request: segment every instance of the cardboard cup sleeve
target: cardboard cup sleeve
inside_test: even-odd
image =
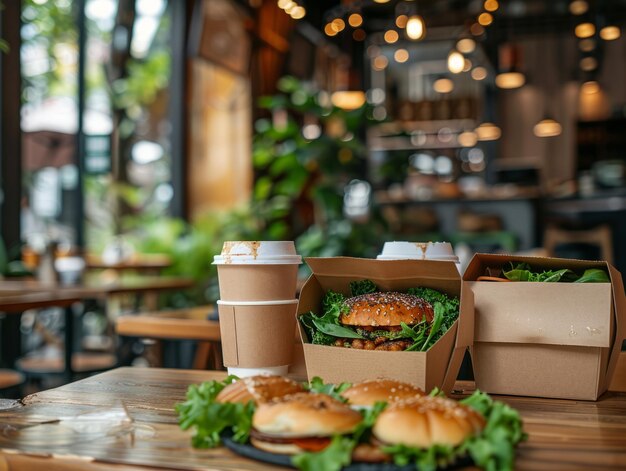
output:
[[[297,300],[278,302],[274,304],[267,303],[259,304],[250,303],[246,304],[227,303],[220,301],[218,306],[223,357],[223,364],[228,367],[257,368],[289,365],[292,361],[296,318]]]
[[[220,294],[220,300],[236,303],[238,301],[256,301],[289,300],[294,299],[296,292],[298,264],[225,264],[217,266]]]

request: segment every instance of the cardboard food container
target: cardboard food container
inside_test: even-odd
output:
[[[312,311],[318,315],[322,315],[322,300],[328,289],[350,296],[349,282],[369,279],[375,283],[381,291],[404,291],[412,287],[429,287],[461,298],[461,312],[459,318],[445,334],[427,352],[385,351],[370,351],[339,347],[310,344],[305,331],[299,322],[308,379],[318,376],[328,383],[355,382],[382,377],[409,382],[428,392],[437,386],[447,393],[451,391],[455,381],[465,352],[471,344],[473,336],[473,303],[471,290],[464,288],[454,262],[421,260],[377,260],[342,257],[327,258],[311,258],[305,259],[313,272],[302,288],[297,311],[298,315]]]
[[[566,399],[595,400],[607,389],[614,371],[626,331],[626,302],[620,273],[608,263],[565,259],[500,255],[476,254],[466,269],[463,280],[474,292],[475,312],[474,342],[471,353],[477,388],[489,393]],[[605,269],[612,283],[510,282],[475,281],[490,267],[496,268],[507,267],[509,262],[517,263],[524,262],[539,270],[554,270],[568,268],[579,274],[590,268]]]

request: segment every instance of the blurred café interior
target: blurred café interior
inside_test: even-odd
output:
[[[385,241],[450,241],[463,269],[475,253],[513,253],[607,261],[626,273],[626,0],[5,0],[0,15],[0,102],[0,187],[1,191],[0,294],[0,396],[15,397],[120,365],[219,368],[219,327],[199,328],[200,321],[216,319],[217,277],[212,261],[226,240],[294,240],[300,256],[347,256],[375,258]]]

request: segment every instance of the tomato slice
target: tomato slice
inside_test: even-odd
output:
[[[330,444],[331,440],[330,438],[311,437],[313,438],[310,438],[293,439],[293,443],[297,446],[306,451],[317,452],[322,450],[326,448]]]

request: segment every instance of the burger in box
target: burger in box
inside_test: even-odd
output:
[[[377,260],[340,257],[306,259],[313,273],[302,288],[298,308],[298,315],[308,378],[319,376],[330,382],[358,382],[370,378],[390,378],[411,383],[427,391],[437,387],[448,393],[452,388],[465,352],[473,340],[473,305],[472,292],[463,288],[459,272],[453,262],[422,260]]]

